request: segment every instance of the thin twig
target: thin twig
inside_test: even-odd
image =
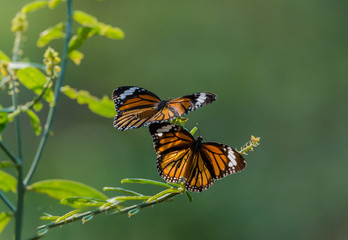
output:
[[[3,201],[10,209],[13,213],[14,211],[15,213],[16,209],[12,203],[8,200],[4,194],[0,191],[0,197]]]
[[[25,185],[29,183],[37,167],[45,145],[47,140],[48,134],[51,127],[57,104],[61,86],[64,79],[64,76],[66,69],[68,55],[68,46],[70,41],[72,29],[72,13],[73,15],[72,6],[72,0],[67,0],[67,16],[66,33],[66,37],[65,44],[62,57],[62,64],[61,71],[54,89],[54,96],[55,102],[54,106],[50,107],[42,136],[36,153],[33,161],[29,171],[24,181]]]
[[[85,217],[91,215],[96,215],[102,213],[106,213],[119,207],[116,204],[115,206],[111,206],[106,208],[100,208],[90,211],[76,215],[70,217],[62,221],[52,223],[38,227],[38,231],[46,229],[49,230],[49,229],[64,225],[72,222],[80,220]],[[165,201],[175,196],[184,192],[185,192],[185,189],[181,190],[183,191],[171,193],[163,196],[153,201],[149,202],[145,202],[127,207],[117,211],[116,213],[124,214],[134,209],[141,209],[147,207],[152,206]],[[43,236],[37,235],[27,240],[36,240]]]
[[[16,165],[20,164],[20,161],[10,150],[1,140],[0,142],[0,146],[3,150],[10,158]]]

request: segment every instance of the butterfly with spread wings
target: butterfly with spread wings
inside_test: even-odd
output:
[[[147,90],[139,87],[131,86],[123,86],[115,89],[112,96],[117,114],[114,120],[114,127],[122,131],[134,128],[138,128],[144,126],[154,123],[168,122],[173,119],[178,117],[216,100],[216,95],[212,93],[197,93],[178,98],[171,100],[161,100],[158,96]]]
[[[242,170],[246,167],[246,163],[242,155],[235,150],[228,146],[220,143],[210,142],[202,142],[202,137],[195,138],[187,131],[181,127],[167,123],[161,123],[159,124],[151,124],[149,129],[153,139],[155,150],[157,154],[157,169],[161,177],[167,182],[176,183],[184,179],[185,187],[189,190],[195,192],[200,192],[209,188],[215,180],[220,179],[226,176]]]

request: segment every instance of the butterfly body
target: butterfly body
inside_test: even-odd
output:
[[[168,122],[173,119],[178,117],[216,100],[216,95],[211,93],[197,93],[178,98],[171,100],[162,100],[153,93],[143,88],[132,86],[126,86],[124,87],[120,87],[115,89],[112,96],[117,114],[114,120],[114,127],[122,131],[134,128],[138,128],[144,126],[154,123]]]
[[[246,163],[242,155],[235,150],[228,146],[220,143],[210,142],[203,142],[202,136],[195,139],[191,134],[181,127],[164,123],[150,124],[150,132],[153,138],[154,145],[157,155],[157,169],[161,177],[168,182],[176,183],[183,179],[187,189],[196,192],[200,192],[209,188],[215,180],[220,179],[226,176],[245,169]]]

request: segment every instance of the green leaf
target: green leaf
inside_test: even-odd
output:
[[[0,234],[9,222],[11,218],[12,215],[6,212],[1,212],[0,215]]]
[[[105,200],[108,198],[104,194],[89,186],[79,182],[67,180],[57,179],[46,180],[37,182],[29,186],[28,189],[36,192],[46,194],[53,198],[60,200],[65,198],[76,197],[85,197],[101,199]]]
[[[16,188],[17,182],[16,178],[9,174],[5,172],[0,170],[0,189],[6,192],[11,191],[14,193],[16,193]]]
[[[6,127],[9,119],[8,118],[8,113],[6,112],[0,112],[0,134]]]
[[[76,209],[74,210],[73,210],[64,215],[60,217],[55,221],[56,223],[59,222],[63,221],[70,217],[71,217],[80,212],[80,210]]]
[[[0,49],[0,60],[7,62],[11,62],[10,58],[2,51]]]
[[[45,214],[44,212],[45,216],[41,216],[40,219],[42,220],[46,220],[55,221],[59,218],[61,217],[59,216],[54,216],[50,214],[46,213]]]
[[[45,1],[33,1],[33,2],[26,4],[21,10],[21,12],[26,13],[32,12],[41,8],[45,7],[47,4],[47,2]]]
[[[157,199],[165,195],[167,195],[171,193],[179,193],[182,191],[175,189],[168,189],[164,190],[148,199],[147,201],[148,203],[155,200],[157,201]]]
[[[21,69],[17,71],[17,76],[20,82],[27,88],[34,91],[38,96],[41,93],[44,86],[47,81],[47,80],[44,74],[39,70],[35,68],[31,67],[26,67],[28,68]]]
[[[40,33],[40,36],[37,42],[37,46],[39,47],[43,47],[45,46],[51,41],[55,39],[65,38],[65,33],[63,32],[64,24],[65,23],[58,23],[58,24],[52,27],[47,29],[44,31]]]
[[[105,25],[100,33],[100,35],[113,39],[117,40],[125,38],[124,37],[124,33],[120,28],[109,26],[111,25]]]
[[[126,193],[137,196],[143,196],[142,194],[135,192],[131,190],[121,188],[115,187],[104,187],[103,190],[106,191],[117,191]]]
[[[102,199],[93,198],[83,197],[74,197],[70,198],[65,198],[60,201],[61,204],[63,205],[67,205],[75,208],[90,207],[98,207],[103,205],[108,202],[107,201]]]
[[[54,8],[62,2],[62,0],[50,0],[48,3],[48,7],[51,9],[53,9]]]
[[[79,65],[84,57],[84,54],[76,50],[74,50],[68,53],[68,54],[71,60],[77,65]]]
[[[113,118],[115,114],[114,104],[112,100],[109,97],[105,96],[101,99],[99,99],[93,96],[88,92],[84,90],[77,91],[69,86],[64,86],[60,89],[65,95],[72,99],[76,99],[79,104],[87,104],[89,108],[92,112],[104,117],[109,118]]]
[[[93,16],[82,11],[76,10],[75,9],[73,16],[74,20],[81,24],[81,25],[86,26],[92,26],[98,23],[97,18]]]
[[[135,178],[125,178],[127,179],[123,179],[122,178],[121,183],[132,183],[149,184],[156,185],[168,188],[174,188],[168,184],[161,182],[156,181],[147,179]]]
[[[15,165],[10,161],[1,161],[0,164],[0,169],[3,168],[15,168]]]
[[[36,136],[40,135],[42,129],[39,117],[35,114],[35,112],[29,109],[28,108],[27,113],[30,119],[32,127],[33,127]]]
[[[69,47],[68,51],[70,52],[79,48],[90,35],[92,28],[88,27],[81,27],[77,29],[77,34],[72,37],[69,43]]]
[[[193,199],[190,193],[186,191],[185,192],[185,193],[189,200],[189,202],[192,202]]]
[[[33,105],[33,109],[37,112],[41,111],[41,110],[43,106],[43,104],[39,101],[37,102]]]

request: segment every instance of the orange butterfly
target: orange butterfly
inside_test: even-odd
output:
[[[114,127],[122,131],[134,128],[137,128],[148,125],[152,123],[156,123],[167,122],[171,120],[187,113],[216,100],[216,95],[211,93],[197,93],[172,100],[161,100],[158,96],[147,90],[139,87],[131,86],[122,87],[116,88],[113,93],[113,98],[117,114],[114,120]]]
[[[242,155],[235,150],[228,146],[220,143],[210,142],[202,143],[202,137],[195,138],[186,130],[178,126],[165,123],[159,124],[151,124],[149,129],[153,139],[155,150],[157,154],[157,169],[161,177],[167,182],[176,183],[183,179],[187,189],[194,192],[200,192],[209,188],[216,179],[220,179],[233,173],[241,171],[246,167],[246,163]]]

